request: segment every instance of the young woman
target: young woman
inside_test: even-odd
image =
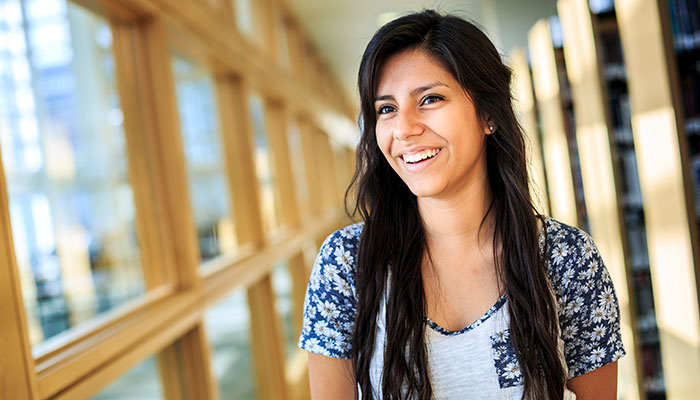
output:
[[[619,329],[619,311],[612,283],[594,244],[584,232],[540,215],[531,202],[523,135],[512,109],[510,93],[511,73],[485,35],[471,23],[456,17],[425,11],[393,20],[374,34],[363,56],[359,74],[361,139],[357,149],[357,169],[353,181],[357,196],[355,209],[364,221],[335,232],[322,245],[308,285],[300,347],[309,351],[309,371],[313,399],[522,399],[615,399],[617,360],[624,355]]]

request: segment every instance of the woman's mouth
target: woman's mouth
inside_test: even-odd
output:
[[[403,161],[408,164],[416,164],[432,158],[436,156],[440,151],[442,149],[430,149],[422,151],[412,154],[406,154],[402,155]]]

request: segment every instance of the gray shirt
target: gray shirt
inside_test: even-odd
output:
[[[619,359],[625,354],[620,334],[619,309],[612,282],[594,243],[585,232],[548,218],[545,222],[547,244],[546,264],[550,281],[557,302],[560,331],[560,352],[569,378],[576,377]],[[426,341],[431,382],[435,399],[521,399],[523,378],[509,335],[508,297],[504,294],[481,318],[459,331],[448,331],[426,318]],[[363,223],[342,228],[327,238],[320,250],[311,275],[305,299],[303,325],[298,346],[308,351],[328,356],[347,359],[351,357],[351,341],[356,311],[356,257]],[[377,318],[377,333],[370,374],[375,398],[380,398],[382,369],[385,337],[385,309],[383,304]],[[544,249],[545,234],[540,233],[540,249]],[[565,399],[575,398],[573,393],[566,391]]]

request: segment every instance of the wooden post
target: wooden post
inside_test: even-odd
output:
[[[543,134],[542,138],[545,163],[548,168],[550,188],[551,213],[554,218],[571,225],[578,225],[579,218],[576,207],[576,200],[567,140],[564,121],[556,61],[548,25],[546,20],[540,20],[531,29],[528,35],[528,39],[531,55],[532,69],[535,93],[539,107]]]
[[[237,231],[241,244],[251,243],[262,247],[265,241],[259,204],[259,187],[255,172],[253,156],[253,136],[250,110],[248,106],[246,85],[237,77],[221,77],[217,85],[222,117],[222,128],[226,137],[224,146],[228,159],[233,161],[231,174],[233,186],[232,190],[236,198],[234,202],[234,211]],[[269,273],[248,288],[247,294],[251,318],[251,343],[258,395],[260,399],[285,399],[287,390],[284,375],[284,364],[281,329],[278,315],[274,307],[274,294]]]
[[[693,184],[689,161],[685,153],[684,116],[677,74],[667,1],[645,0],[615,1],[616,12],[626,65],[632,126],[641,191],[644,202],[646,231],[666,393],[668,399],[689,399],[697,397],[698,380],[700,376],[700,326],[698,304],[698,266],[699,241],[692,199]]]
[[[170,69],[171,58],[166,46],[165,29],[159,19],[152,19],[135,27],[115,25],[115,49],[122,99],[126,113],[125,127],[128,133],[134,168],[132,175],[138,186],[134,196],[138,199],[140,227],[145,231],[144,264],[146,287],[152,289],[170,281],[183,290],[201,290],[201,280],[198,273],[199,255],[195,228],[187,186],[185,160],[180,132],[174,80]],[[209,344],[201,333],[202,325],[201,319],[193,330],[173,345],[166,348],[157,356],[162,383],[169,400],[180,400],[181,393],[171,388],[182,382],[185,391],[194,395],[188,398],[213,399],[218,398],[210,368]],[[169,261],[168,266],[163,266],[163,259]]]
[[[278,196],[280,200],[280,217],[282,224],[292,227],[298,226],[300,221],[294,186],[294,180],[287,139],[287,129],[288,113],[282,104],[273,101],[267,100],[265,110],[268,142],[270,147],[269,150],[272,154],[273,166],[276,176],[276,181],[278,188]]]
[[[8,193],[5,176],[0,157],[0,313],[3,317],[3,322],[0,326],[0,371],[0,385],[3,397],[10,399],[38,399],[37,392],[37,385],[33,359],[29,340],[19,277],[15,255],[12,231],[10,220]]]
[[[626,254],[626,242],[623,237],[625,231],[621,200],[618,196],[620,185],[614,166],[615,149],[611,136],[612,126],[606,109],[607,99],[603,92],[599,59],[588,2],[576,0],[560,0],[558,6],[564,37],[564,49],[568,77],[571,84],[572,98],[576,115],[576,132],[587,211],[591,233],[607,266],[615,286],[621,311],[620,317],[623,341],[628,355],[620,361],[620,393],[629,398],[639,398],[637,351],[637,344],[635,335],[636,309],[633,305],[628,287],[628,258]]]
[[[517,48],[511,54],[509,62],[513,70],[515,81],[513,89],[516,100],[515,107],[519,115],[519,119],[526,136],[527,154],[529,169],[531,196],[539,212],[549,215],[551,213],[549,203],[545,170],[540,144],[540,135],[538,129],[534,93],[531,81],[531,75],[525,53],[521,48]]]

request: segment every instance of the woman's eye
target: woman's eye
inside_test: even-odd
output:
[[[386,114],[392,111],[393,111],[393,107],[386,105],[379,107],[377,111],[377,114]]]
[[[430,96],[426,96],[423,100],[423,104],[430,104],[435,103],[444,99],[440,96],[434,95],[428,95]]]

